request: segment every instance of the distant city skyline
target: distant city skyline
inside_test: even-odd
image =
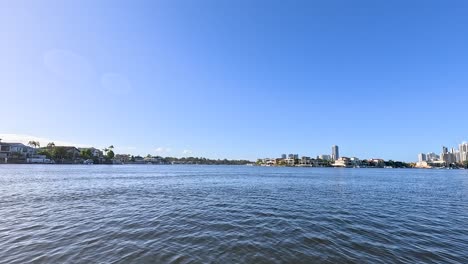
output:
[[[210,0],[198,2],[182,1],[45,1],[5,1],[0,4],[0,93],[1,99],[0,137],[6,141],[33,140],[63,142],[67,145],[104,147],[114,145],[117,152],[139,155],[184,156],[254,160],[258,157],[277,157],[283,153],[299,153],[306,156],[330,155],[330,145],[340,145],[340,156],[415,161],[418,153],[440,152],[441,145],[454,146],[468,139],[468,122],[464,122],[468,92],[468,2],[395,1],[383,3],[372,1],[218,1]]]
[[[468,142],[463,142],[458,145],[458,149],[454,147],[449,148],[445,146],[442,146],[440,155],[438,155],[433,152],[425,154],[426,153],[418,153],[418,162],[435,162],[439,161],[444,162],[449,164],[454,163],[463,163],[468,161]]]

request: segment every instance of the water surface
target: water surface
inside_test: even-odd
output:
[[[0,263],[7,263],[434,263],[468,263],[468,170],[344,169],[248,167],[244,166],[136,166],[0,165]]]

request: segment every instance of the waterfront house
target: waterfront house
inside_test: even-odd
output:
[[[353,163],[350,158],[344,157],[340,157],[339,159],[335,160],[335,162],[331,165],[334,167],[352,167],[353,165]]]
[[[378,167],[383,168],[385,165],[385,160],[381,159],[375,159],[376,158],[367,161],[370,161],[368,162],[374,165],[374,167]]]
[[[100,150],[96,148],[92,147],[88,148],[77,148],[80,150],[78,151],[89,150],[91,151],[91,155],[94,157],[98,158],[103,157],[103,152]]]
[[[265,165],[270,166],[275,165],[277,164],[277,160],[273,158],[266,158],[262,160],[262,163]]]
[[[73,146],[59,146],[64,149],[69,156],[74,160],[79,158],[80,156],[80,150],[77,148]]]
[[[25,145],[21,143],[13,143],[1,142],[0,140],[0,160],[7,162],[9,158],[10,159],[21,159],[23,160],[29,157],[30,157],[36,153],[36,150],[33,148]]]
[[[134,159],[133,163],[138,164],[145,164],[145,161],[143,157],[139,156],[135,156]]]
[[[160,164],[164,163],[162,161],[162,157],[156,156],[148,156],[144,158],[144,162],[148,164]]]
[[[357,167],[361,165],[361,160],[359,158],[355,157],[351,157],[350,159],[351,163],[354,167]]]
[[[310,157],[304,156],[303,155],[299,161],[299,164],[302,166],[310,166],[313,164],[313,160]]]
[[[127,163],[131,162],[131,155],[127,154],[116,154],[114,158],[114,160],[118,163]]]
[[[447,164],[442,160],[437,160],[439,161],[421,161],[417,162],[415,167],[418,168],[428,168],[426,169],[434,168],[443,167]]]
[[[294,166],[297,162],[295,161],[298,161],[294,158],[286,158],[288,159],[284,159],[283,161],[285,165],[290,166]]]
[[[41,163],[45,164],[52,163],[52,161],[45,156],[47,155],[32,155],[31,157],[26,159],[26,162],[29,163]]]

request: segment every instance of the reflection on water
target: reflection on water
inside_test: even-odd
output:
[[[234,166],[116,166],[0,165],[0,262],[11,263],[35,262],[40,263],[129,263],[341,263],[345,262],[390,263],[405,262],[468,263],[468,171],[455,170],[340,169],[250,167]]]

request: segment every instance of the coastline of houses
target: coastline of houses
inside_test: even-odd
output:
[[[50,143],[45,147],[39,147],[39,143],[31,141],[31,143],[34,147],[19,143],[3,142],[0,138],[0,164],[10,163],[11,164],[25,164],[29,163],[34,164],[83,164],[104,163],[106,160],[102,151],[93,147],[89,148],[78,148],[74,146],[56,146],[52,143]],[[90,157],[83,157],[83,151],[90,153]]]
[[[85,148],[78,148],[74,146],[57,146],[52,142],[41,148],[39,142],[31,141],[26,145],[22,143],[15,143],[3,142],[0,138],[0,164],[84,164],[88,165],[95,164],[152,164],[156,165],[189,164],[200,165],[204,164],[211,165],[244,165],[248,164],[252,165],[252,161],[244,160],[210,159],[199,157],[169,157],[153,156],[149,154],[145,157],[135,156],[128,154],[115,154],[112,145],[102,150],[93,147]]]

